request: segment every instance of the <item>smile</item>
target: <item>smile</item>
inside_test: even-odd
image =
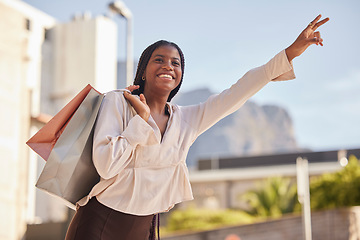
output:
[[[172,80],[173,78],[171,75],[167,74],[159,74],[158,77],[160,78],[164,78]]]

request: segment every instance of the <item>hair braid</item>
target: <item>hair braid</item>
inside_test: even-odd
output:
[[[169,102],[170,102],[172,98],[176,95],[180,88],[183,80],[184,73],[185,61],[184,56],[182,51],[177,44],[164,40],[159,40],[146,48],[141,55],[138,65],[133,85],[139,85],[138,89],[133,91],[133,94],[138,95],[139,95],[144,92],[145,83],[146,82],[142,80],[142,76],[143,76],[146,68],[153,52],[159,47],[167,45],[175,47],[178,51],[180,56],[182,73],[180,82],[176,88],[171,91],[167,100]]]

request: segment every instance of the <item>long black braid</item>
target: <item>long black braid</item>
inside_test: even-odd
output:
[[[169,96],[167,100],[169,102],[170,102],[172,98],[176,95],[180,88],[183,80],[184,73],[185,61],[184,56],[182,51],[177,44],[164,40],[160,40],[156,42],[147,47],[143,52],[140,58],[137,69],[136,74],[133,85],[139,85],[139,89],[133,91],[133,94],[138,95],[139,95],[144,92],[145,81],[142,80],[145,70],[153,52],[158,48],[162,46],[171,46],[175,47],[178,51],[180,56],[182,74],[180,82],[178,86],[170,92]]]

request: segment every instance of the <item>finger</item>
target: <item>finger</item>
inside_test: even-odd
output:
[[[126,88],[128,89],[137,89],[141,86],[137,85],[131,85]]]
[[[321,14],[319,14],[314,20],[310,22],[307,28],[313,29],[313,28],[318,21],[321,17]]]
[[[317,40],[316,45],[318,45],[323,46],[322,41],[323,43],[323,39],[322,39],[319,31],[315,32],[314,31],[314,36]]]
[[[312,39],[311,37],[308,41],[309,45],[314,44],[319,45],[320,44],[322,46],[323,39],[322,38],[313,37]]]
[[[311,22],[313,25],[317,23],[321,17],[321,14],[320,14]]]
[[[319,38],[320,38],[320,32],[318,31],[316,32],[314,32],[314,37]]]
[[[316,29],[330,20],[329,18],[326,18],[322,20],[314,25],[313,29],[316,30]]]
[[[139,88],[141,86],[137,85],[131,85],[125,88],[132,92],[133,91]]]
[[[129,97],[130,99],[132,95],[132,94],[127,91],[124,91],[123,93],[124,97],[130,101]]]
[[[144,104],[148,104],[146,103],[146,99],[144,95],[144,94],[140,94],[140,101],[144,103]]]
[[[133,102],[137,100],[136,96],[132,95],[130,92],[126,91],[123,92],[124,97],[132,103]]]
[[[135,109],[136,110],[141,104],[142,106],[142,104],[139,99],[135,96],[127,92],[124,92],[124,96]]]

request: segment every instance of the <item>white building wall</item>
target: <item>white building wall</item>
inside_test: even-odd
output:
[[[55,199],[36,189],[34,185],[45,162],[41,159],[26,146],[25,142],[43,125],[42,121],[44,113],[55,115],[72,97],[89,83],[102,92],[109,91],[116,88],[117,26],[112,20],[102,16],[94,18],[82,18],[63,24],[57,24],[55,19],[28,5],[18,0],[0,0],[0,56],[0,109],[3,114],[0,120],[0,190],[0,211],[2,215],[0,219],[0,240],[15,240],[25,238],[26,224],[41,221],[54,221],[63,220],[67,213],[67,208]],[[44,40],[46,28],[47,32],[48,39]]]
[[[91,19],[85,17],[79,18],[68,23],[59,24],[49,31],[49,40],[52,47],[47,47],[47,51],[52,51],[52,59],[50,68],[52,69],[51,79],[52,85],[47,91],[48,97],[53,103],[49,109],[44,109],[44,111],[54,115],[60,109],[88,84],[90,84],[101,92],[104,92],[116,89],[116,70],[117,48],[117,28],[115,22],[102,16]]]
[[[30,212],[27,210],[29,206],[28,196],[29,189],[28,187],[29,167],[32,163],[28,161],[28,149],[25,144],[29,136],[31,121],[31,113],[35,114],[39,112],[40,96],[39,98],[41,48],[43,32],[44,28],[52,25],[55,23],[54,19],[42,13],[28,5],[20,1],[12,0],[0,0],[0,109],[2,113],[0,120],[0,150],[1,158],[0,162],[1,166],[0,171],[0,210],[1,214],[0,223],[0,239],[5,240],[9,240],[22,239],[26,230],[26,223]]]
[[[117,88],[117,27],[115,23],[111,20],[105,17],[98,17],[95,22],[96,26],[95,54],[95,72],[94,87],[101,92],[106,92]]]

